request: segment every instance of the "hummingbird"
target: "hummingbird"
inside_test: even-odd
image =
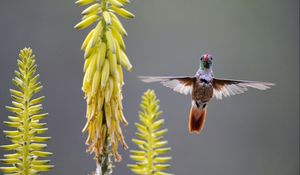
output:
[[[155,82],[159,82],[163,85],[174,90],[176,92],[187,95],[191,95],[191,107],[189,117],[189,132],[199,134],[203,128],[205,123],[208,103],[210,102],[213,97],[220,100],[224,97],[228,97],[233,95],[240,94],[246,92],[250,88],[254,88],[260,90],[264,90],[268,89],[276,84],[266,82],[241,80],[225,79],[215,78],[212,70],[214,58],[209,54],[205,54],[200,57],[200,64],[198,70],[194,76],[140,76],[140,79],[144,82],[148,83]]]

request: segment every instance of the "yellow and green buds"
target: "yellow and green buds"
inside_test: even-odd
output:
[[[139,139],[131,139],[139,148],[139,150],[130,150],[131,154],[131,159],[137,162],[136,163],[128,166],[135,174],[146,175],[171,175],[168,173],[162,171],[166,170],[170,165],[166,163],[168,163],[171,159],[171,157],[161,156],[161,155],[165,154],[172,149],[164,146],[169,142],[163,140],[163,136],[167,133],[167,129],[160,129],[164,122],[164,119],[158,119],[162,112],[159,109],[159,101],[156,97],[154,90],[147,90],[142,97],[141,107],[142,111],[139,112],[140,123],[135,123],[138,131],[136,135]]]
[[[0,146],[2,149],[13,152],[4,155],[4,159],[0,159],[2,163],[7,165],[7,167],[0,167],[0,170],[5,174],[18,175],[16,174],[25,175],[32,175],[39,174],[42,172],[48,171],[53,168],[53,165],[49,165],[50,160],[45,160],[43,159],[53,154],[52,153],[43,151],[47,146],[44,142],[48,141],[50,137],[39,136],[46,132],[48,128],[44,128],[45,124],[40,122],[43,119],[49,114],[45,113],[41,113],[42,107],[41,101],[44,99],[44,96],[38,97],[34,96],[43,88],[39,80],[39,74],[36,74],[37,66],[35,62],[35,57],[30,48],[21,49],[17,63],[19,69],[14,72],[16,76],[13,80],[13,84],[16,86],[17,90],[13,89],[10,89],[11,96],[13,100],[11,107],[6,107],[13,115],[8,117],[9,121],[3,123],[13,130],[5,130],[4,133],[11,142],[11,144]]]
[[[82,89],[85,95],[87,106],[87,110],[86,114],[87,122],[82,132],[88,132],[88,137],[86,141],[89,152],[94,153],[96,158],[100,160],[106,150],[105,143],[109,142],[116,161],[120,161],[121,157],[118,153],[118,144],[120,143],[125,148],[127,148],[121,129],[120,123],[128,124],[123,114],[122,99],[122,94],[121,90],[124,83],[123,78],[122,66],[130,71],[132,66],[128,58],[125,53],[125,46],[123,38],[127,33],[117,16],[118,15],[127,19],[134,18],[133,14],[123,8],[130,0],[103,0],[99,1],[93,0],[78,0],[75,4],[82,5],[91,5],[82,12],[83,18],[74,28],[81,30],[95,24],[93,29],[87,35],[81,47],[84,52],[85,63],[84,64],[84,75]]]

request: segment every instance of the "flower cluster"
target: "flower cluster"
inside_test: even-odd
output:
[[[129,3],[129,0],[103,0],[99,1],[93,0],[79,0],[75,3],[81,6],[86,5],[90,5],[82,13],[82,20],[74,27],[77,29],[84,29],[95,23],[95,27],[87,34],[81,48],[84,52],[85,63],[84,64],[84,75],[82,89],[85,95],[87,106],[87,110],[86,114],[87,122],[82,132],[88,132],[88,137],[86,141],[90,153],[95,153],[96,159],[101,159],[105,153],[106,149],[105,143],[109,142],[116,161],[120,161],[121,157],[118,153],[118,143],[127,148],[121,129],[120,123],[128,124],[123,114],[121,87],[124,83],[123,78],[122,66],[130,71],[132,66],[128,58],[125,53],[125,46],[123,38],[127,33],[117,16],[118,15],[127,19],[134,18],[133,14],[123,8],[125,4]]]

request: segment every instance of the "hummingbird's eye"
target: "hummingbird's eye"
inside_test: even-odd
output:
[[[203,57],[201,57],[200,59],[202,62],[203,58]]]

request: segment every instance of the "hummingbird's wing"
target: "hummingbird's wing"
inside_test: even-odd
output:
[[[165,86],[170,88],[177,92],[187,95],[192,93],[193,84],[196,79],[194,76],[173,76],[175,77],[167,76],[162,76],[164,77],[156,76],[140,76],[139,78],[144,82],[148,83],[155,82],[159,82]]]
[[[238,80],[222,79],[218,79],[214,78],[213,81],[214,92],[214,96],[218,99],[222,99],[223,95],[225,97],[233,96],[231,95],[239,94],[243,93],[248,90],[248,86],[249,87],[261,90],[265,90],[270,88],[270,86],[274,86],[275,84],[267,82],[251,81]]]

